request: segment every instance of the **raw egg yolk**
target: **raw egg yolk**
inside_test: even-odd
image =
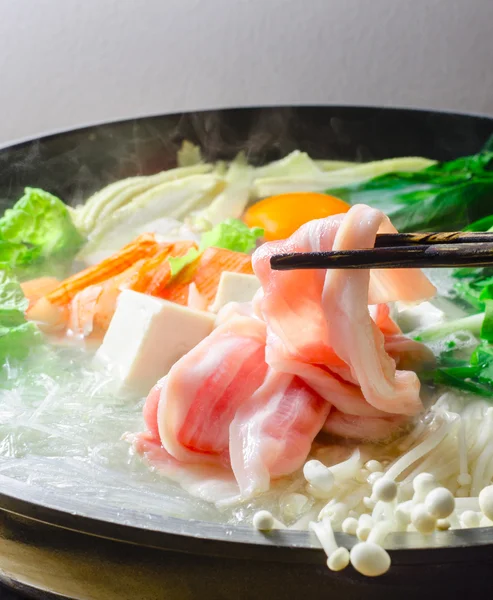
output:
[[[322,193],[304,192],[298,193],[289,193],[268,197],[251,206],[244,215],[243,219],[249,227],[260,227],[264,229],[264,237],[266,241],[278,240],[287,238],[295,232],[300,226],[309,221],[347,212],[351,205],[335,197]]]

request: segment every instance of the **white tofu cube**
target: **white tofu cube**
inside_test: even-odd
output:
[[[430,302],[426,301],[419,304],[408,304],[400,302],[395,303],[396,314],[395,317],[398,324],[404,332],[408,332],[442,323],[445,319],[445,313]]]
[[[114,373],[118,390],[126,389],[135,393],[144,394],[162,377],[167,374],[173,364],[213,331],[214,315],[201,311],[195,310],[154,297],[129,290],[123,290],[119,296],[116,310],[102,344],[96,353],[95,360],[96,364],[105,365]]]
[[[221,275],[214,302],[211,306],[210,310],[217,313],[223,306],[230,302],[236,302],[241,303],[251,301],[258,290],[261,286],[259,281],[255,275],[237,273],[224,271]]]

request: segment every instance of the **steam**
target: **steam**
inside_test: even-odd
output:
[[[201,146],[206,161],[231,160],[242,149],[251,163],[259,164],[278,159],[296,149],[308,152],[311,157],[355,161],[365,161],[402,156],[423,156],[445,160],[477,152],[493,131],[493,120],[482,117],[397,109],[342,107],[273,107],[218,110],[146,118],[92,127],[54,135],[0,150],[0,211],[13,203],[21,196],[25,186],[40,187],[58,196],[71,205],[77,204],[108,183],[129,176],[155,173],[175,166],[176,153],[185,138]]]

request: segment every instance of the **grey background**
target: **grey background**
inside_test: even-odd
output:
[[[493,0],[0,0],[0,143],[87,124],[165,112],[240,105],[324,103],[362,104],[435,108],[493,114]]]

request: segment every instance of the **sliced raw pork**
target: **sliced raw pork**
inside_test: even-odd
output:
[[[392,229],[384,213],[363,205],[356,205],[342,218],[313,221],[301,227],[289,240],[264,244],[253,256],[254,269],[262,284],[263,292],[256,299],[256,311],[267,323],[267,339],[266,360],[273,369],[298,375],[340,410],[357,416],[414,415],[422,408],[419,393],[419,380],[414,372],[396,370],[395,361],[385,350],[385,335],[400,335],[400,331],[390,319],[387,308],[377,306],[372,319],[368,305],[378,299],[378,303],[404,297],[408,301],[415,301],[433,296],[435,289],[421,272],[413,269],[380,271],[370,274],[369,270],[337,270],[271,271],[270,262],[271,255],[290,252],[309,252],[315,250],[344,250],[373,247],[377,232]],[[351,385],[356,386],[365,402],[351,404],[351,409],[347,411],[336,397],[334,379],[346,390]],[[368,414],[366,404],[381,412],[381,414]],[[315,366],[318,370],[306,369],[305,365]]]
[[[268,490],[271,478],[277,478],[292,473],[301,467],[310,451],[312,442],[321,429],[331,409],[331,405],[300,379],[287,374],[279,373],[271,369],[262,385],[250,399],[239,408],[230,427],[230,449],[231,465],[242,494],[245,497]]]
[[[289,239],[264,244],[253,255],[253,268],[262,285],[252,304],[228,305],[218,315],[214,332],[174,365],[169,374],[150,392],[144,412],[148,429],[147,442],[161,446],[168,456],[187,464],[205,464],[232,470],[244,498],[268,490],[271,479],[290,474],[300,468],[308,456],[314,438],[322,429],[331,434],[358,439],[381,439],[389,436],[420,411],[419,381],[413,370],[402,370],[428,362],[431,355],[424,346],[404,337],[390,317],[387,302],[395,300],[416,301],[433,296],[435,289],[419,270],[357,271],[330,270],[272,271],[269,258],[278,253],[341,250],[373,247],[377,233],[395,231],[383,213],[362,205],[351,207],[347,214],[314,221],[303,226]]]
[[[174,365],[166,377],[155,386],[149,395],[144,411],[147,427],[152,434],[159,437],[164,448],[176,459],[192,463],[200,462],[214,464],[229,463],[229,426],[241,404],[250,398],[264,380],[267,368],[265,361],[265,325],[261,320],[240,316],[232,316]]]

